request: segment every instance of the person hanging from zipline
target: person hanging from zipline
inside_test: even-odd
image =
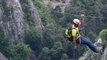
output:
[[[82,15],[81,18],[81,20],[77,19],[75,19],[74,18],[73,23],[70,28],[66,29],[65,31],[66,37],[69,41],[73,42],[74,49],[75,48],[77,48],[77,45],[80,44],[84,44],[88,46],[92,51],[97,53],[102,51],[100,50],[102,49],[96,48],[98,47],[87,38],[84,37],[80,35],[79,29],[80,25],[83,25],[84,23],[84,17],[83,19],[84,15]]]

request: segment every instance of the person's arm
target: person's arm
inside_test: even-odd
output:
[[[81,35],[84,36],[84,14],[81,14],[81,20],[80,18],[81,24]]]
[[[74,37],[73,35],[73,40],[74,48],[77,48],[76,39],[75,35]]]
[[[77,48],[76,39],[77,39],[76,36],[76,30],[74,29],[72,29],[72,34],[73,38],[72,36],[73,40],[73,44],[74,48]]]
[[[81,26],[84,26],[84,14],[81,14],[81,20],[80,18],[81,24]]]

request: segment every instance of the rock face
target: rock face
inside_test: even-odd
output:
[[[30,8],[31,14],[31,15],[34,19],[35,24],[36,28],[42,30],[44,27],[41,21],[41,18],[36,7],[34,5],[32,1],[33,0],[28,0],[29,10]]]
[[[4,55],[0,52],[0,60],[8,60]]]
[[[0,6],[1,4],[0,9],[0,26],[3,30],[5,34],[5,36],[11,40],[13,42],[23,41],[24,36],[26,29],[29,29],[29,27],[27,27],[24,25],[25,21],[24,16],[24,12],[22,8],[23,8],[22,4],[19,2],[22,0],[3,0],[1,1],[0,2],[1,3]],[[40,30],[42,30],[43,26],[41,20],[41,18],[38,12],[38,11],[34,5],[32,1],[33,0],[26,0],[28,3],[29,8],[28,8],[30,11],[32,18],[33,16],[33,20],[35,23],[35,27]]]
[[[107,60],[107,46],[104,51],[104,55],[103,53],[101,60]]]
[[[70,2],[73,0],[58,0],[60,1],[56,0],[50,0],[52,1],[48,0],[43,0],[44,4],[47,5],[50,3],[53,9],[54,9],[58,6],[60,6],[62,12],[60,13],[64,13],[65,7],[70,4]]]
[[[27,12],[22,9],[26,7],[20,2],[23,1],[25,4],[26,2],[27,1],[27,4],[26,4],[30,13],[30,16],[34,18],[32,19],[34,23],[35,28],[39,30],[40,31],[42,31],[44,27],[42,23],[41,18],[37,9],[35,5],[34,5],[32,0],[5,0],[1,0],[0,3],[0,29],[2,29],[6,38],[8,38],[11,42],[12,43],[14,44],[19,42],[24,41],[24,37],[27,30],[31,28],[27,26],[28,25],[31,26],[26,22],[27,19],[25,17],[26,13],[24,12]],[[0,53],[0,60],[6,60],[8,59],[4,58],[4,56]],[[34,56],[33,58],[35,58],[35,57],[34,54],[30,53],[32,54],[29,54]],[[29,60],[33,60],[32,57],[30,57]],[[26,24],[27,24],[26,26],[25,24]],[[3,56],[3,58],[1,57]]]
[[[6,36],[7,37],[14,42],[15,41],[19,41],[24,39],[22,38],[24,35],[24,29],[23,20],[24,22],[23,17],[23,13],[22,8],[19,2],[19,0],[3,0],[2,3],[0,11],[1,12],[0,19],[0,25],[2,28]]]

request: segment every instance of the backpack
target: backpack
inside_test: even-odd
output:
[[[72,32],[72,27],[67,27],[65,31],[66,38],[71,38],[72,34],[71,36]]]
[[[72,29],[76,29],[71,27],[73,26],[69,27],[67,27],[65,31],[66,38],[71,39],[73,37],[72,34]],[[79,34],[79,31],[76,33],[78,37]]]

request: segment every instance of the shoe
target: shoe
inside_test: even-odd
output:
[[[95,44],[96,48],[98,53],[102,53],[103,52],[103,48],[102,39],[100,37],[97,41],[98,42],[95,42],[94,46]]]

